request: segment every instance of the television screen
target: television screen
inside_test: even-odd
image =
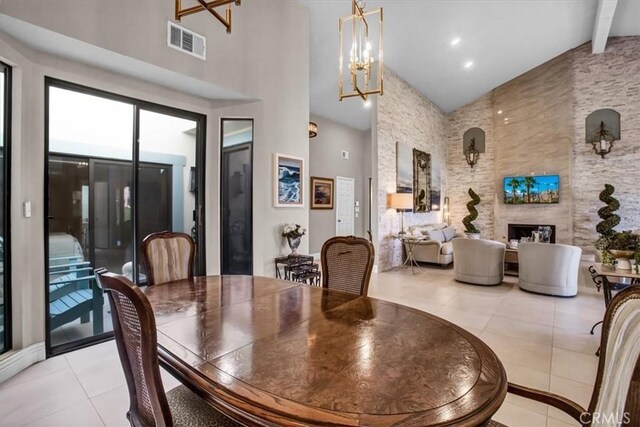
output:
[[[538,204],[559,203],[559,175],[543,175],[544,176],[509,177],[505,177],[503,189],[504,193],[504,204]]]

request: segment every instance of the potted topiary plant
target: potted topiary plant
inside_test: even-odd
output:
[[[480,232],[473,223],[478,217],[478,212],[475,206],[479,204],[481,201],[480,197],[470,188],[468,193],[472,200],[466,204],[469,214],[462,221],[465,227],[465,233],[468,238],[476,239],[480,239]]]
[[[631,270],[632,267],[630,259],[635,258],[637,252],[640,247],[640,235],[629,231],[622,231],[624,232],[617,233],[610,237],[607,249],[616,260],[616,268],[623,270]]]
[[[611,238],[616,235],[615,227],[620,223],[620,217],[613,212],[618,210],[620,205],[617,199],[612,196],[616,189],[611,184],[605,184],[605,189],[600,193],[599,198],[606,205],[598,210],[598,214],[602,221],[596,225],[596,231],[600,234],[600,238],[595,243],[595,247],[599,250],[603,264],[614,264],[615,258],[609,250]]]

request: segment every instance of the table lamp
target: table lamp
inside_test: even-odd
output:
[[[388,208],[395,209],[401,212],[401,231],[398,233],[402,235],[405,234],[403,220],[404,211],[413,209],[413,193],[392,193],[387,195],[387,202]]]

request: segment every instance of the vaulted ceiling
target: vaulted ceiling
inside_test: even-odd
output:
[[[598,12],[598,0],[389,0],[366,2],[366,9],[384,6],[384,64],[419,90],[445,112],[453,111],[519,75],[571,49],[590,41],[598,25],[607,27],[606,16]],[[351,0],[299,0],[310,9],[311,41],[311,112],[362,130],[370,128],[371,113],[358,98],[338,101],[337,89],[338,71],[338,19],[351,13]],[[609,36],[640,35],[640,0],[599,0],[603,3],[616,3]],[[453,39],[459,39],[458,44],[452,45]],[[473,65],[465,67],[471,61]]]

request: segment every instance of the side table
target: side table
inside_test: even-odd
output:
[[[416,244],[427,239],[425,236],[418,236],[403,234],[396,234],[391,236],[401,241],[404,247],[406,255],[405,262],[399,267],[411,267],[412,274],[415,274],[414,266],[415,266],[422,270],[422,267],[418,263],[415,258],[413,252]]]
[[[275,274],[276,278],[293,281],[307,283],[318,286],[320,282],[321,275],[318,264],[314,262],[313,256],[297,254],[275,258]]]
[[[504,274],[512,276],[519,276],[519,270],[518,249],[508,248],[505,251],[505,256],[504,261],[505,265]]]

